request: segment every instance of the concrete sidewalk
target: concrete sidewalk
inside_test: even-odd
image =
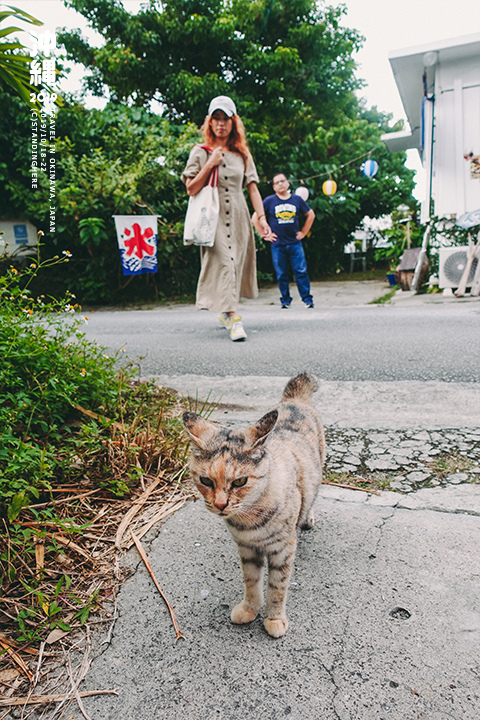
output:
[[[311,290],[316,308],[329,307],[346,307],[367,305],[387,294],[392,290],[387,281],[378,280],[316,281],[311,283]],[[435,293],[416,294],[398,289],[392,298],[388,300],[389,304],[407,307],[425,306],[442,304],[457,305],[461,303],[471,303],[480,305],[480,297],[472,297],[468,294],[461,298],[456,298],[453,294]],[[273,305],[280,305],[278,288],[275,284],[267,287],[260,288],[258,298],[245,300],[241,304],[250,306]],[[292,298],[292,308],[303,306],[294,283],[290,287]]]
[[[346,281],[332,281],[311,282],[311,291],[316,308],[333,307],[360,306],[369,303],[388,292],[389,288],[387,281],[377,280],[360,281],[356,280]],[[258,297],[254,299],[242,300],[241,304],[250,306],[273,305],[280,305],[280,294],[276,283],[269,286],[260,288]],[[292,307],[303,307],[303,303],[299,297],[295,282],[289,286],[292,297]]]
[[[248,626],[232,626],[228,615],[243,593],[237,551],[224,524],[205,510],[203,502],[189,503],[166,523],[150,547],[149,556],[157,578],[175,610],[176,618],[186,639],[174,643],[175,634],[165,606],[142,564],[121,591],[112,644],[98,657],[80,690],[118,688],[118,697],[107,695],[82,700],[91,720],[230,720],[291,718],[295,720],[475,720],[480,717],[480,486],[467,485],[449,489],[434,488],[409,495],[383,493],[381,497],[324,486],[316,504],[316,528],[300,535],[295,571],[289,591],[288,610],[291,628],[285,637],[275,641],[264,632],[261,617]],[[72,717],[82,719],[78,711]]]

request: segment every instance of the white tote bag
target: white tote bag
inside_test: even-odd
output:
[[[219,171],[217,165],[211,172],[207,183],[195,196],[190,196],[185,220],[184,231],[184,245],[188,245],[193,244],[205,247],[213,247],[218,223],[219,215],[218,177]]]

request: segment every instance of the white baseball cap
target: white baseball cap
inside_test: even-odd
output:
[[[216,96],[211,102],[209,106],[208,113],[210,115],[217,110],[222,110],[228,117],[232,117],[236,112],[236,107],[232,99],[227,96]]]

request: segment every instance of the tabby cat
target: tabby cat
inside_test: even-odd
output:
[[[312,506],[321,482],[325,448],[324,432],[320,418],[311,402],[311,396],[318,388],[315,378],[308,373],[302,373],[288,381],[277,409],[270,411],[253,425],[243,428],[228,429],[207,421],[195,413],[184,412],[183,421],[191,440],[191,475],[209,510],[224,519],[238,547],[245,585],[244,600],[232,610],[231,619],[235,624],[248,623],[254,620],[263,604],[263,569],[265,557],[269,566],[264,626],[271,637],[280,637],[287,632],[286,599],[297,543],[297,528],[310,529],[314,522]]]

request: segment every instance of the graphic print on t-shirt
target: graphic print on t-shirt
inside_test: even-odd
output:
[[[299,223],[302,215],[306,216],[311,209],[308,205],[299,195],[291,195],[285,198],[280,198],[276,194],[265,197],[263,203],[267,221],[271,228],[272,232],[277,238],[274,242],[282,246],[300,242],[295,235],[299,230]]]
[[[279,224],[290,224],[295,222],[295,218],[297,210],[296,206],[291,203],[286,202],[282,204],[277,204],[275,208],[275,218]]]

